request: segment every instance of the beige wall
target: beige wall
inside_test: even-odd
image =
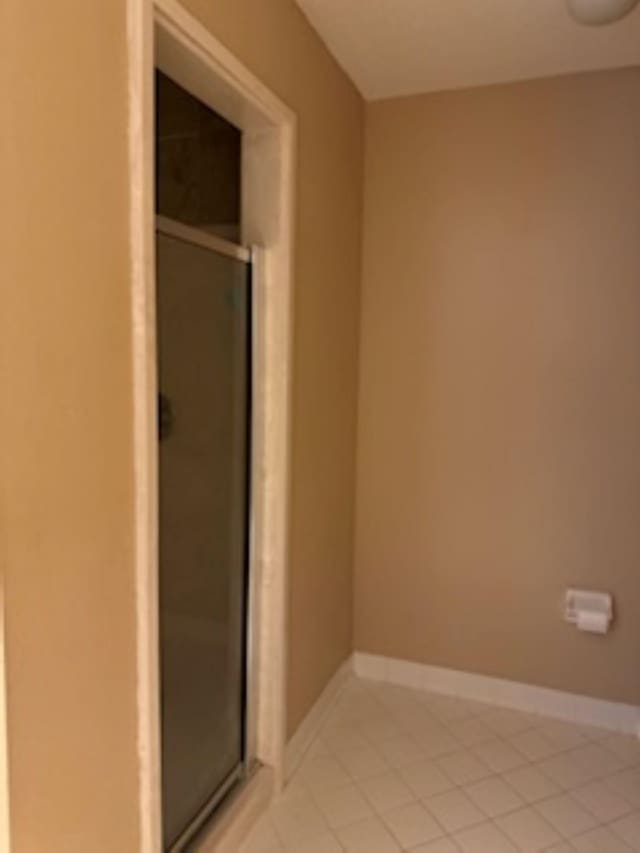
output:
[[[135,669],[130,318],[127,219],[126,0],[99,3],[64,0],[48,5],[12,0],[2,6],[5,120],[14,133],[2,135],[3,197],[12,207],[3,206],[2,369],[3,526],[8,608],[9,717],[14,853],[135,853],[138,848],[135,719]],[[363,107],[359,97],[290,0],[189,0],[188,7],[269,86],[299,114],[300,127],[296,285],[289,727],[292,731],[351,647],[354,458],[359,291]]]
[[[367,110],[364,263],[357,523],[355,648],[617,700],[640,703],[640,174],[640,69],[374,103]],[[616,597],[619,620],[607,639],[582,634],[560,621],[561,596],[569,584],[610,590]]]
[[[138,850],[137,759],[136,746],[130,321],[127,231],[126,40],[124,0],[97,4],[61,0],[50,6],[11,0],[3,8],[2,36],[4,133],[8,156],[3,158],[2,282],[0,315],[2,319],[2,533],[5,538],[11,805],[14,853],[77,853]]]
[[[3,157],[3,207],[2,364],[3,533],[7,536],[6,584],[11,795],[14,853],[136,850],[137,814],[130,332],[127,232],[127,166],[124,2],[84,3],[62,0],[49,7],[11,0],[4,10],[2,52],[6,67],[5,132],[9,129],[8,157]]]

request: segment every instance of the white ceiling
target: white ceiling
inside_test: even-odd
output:
[[[621,22],[599,28],[579,25],[570,17],[564,0],[296,0],[333,54],[367,99],[374,99],[550,76],[575,72],[640,64],[640,6]]]

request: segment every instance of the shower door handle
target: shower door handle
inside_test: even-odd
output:
[[[172,404],[169,398],[163,393],[159,391],[158,398],[158,430],[159,440],[162,441],[169,437],[173,431],[174,417]]]

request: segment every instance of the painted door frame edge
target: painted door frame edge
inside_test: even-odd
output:
[[[10,829],[8,747],[6,677],[6,669],[5,624],[6,620],[5,599],[5,574],[0,570],[0,849],[9,852],[11,847]]]
[[[175,0],[127,0],[131,301],[132,321],[136,567],[137,686],[140,853],[158,853],[161,849],[160,736],[158,618],[157,419],[156,410],[154,149],[153,85],[158,38],[179,82],[243,129],[243,209],[243,242],[258,246],[255,391],[253,422],[254,443],[252,485],[252,572],[254,576],[251,635],[255,695],[253,701],[255,755],[274,770],[277,790],[284,782],[284,756],[286,736],[287,608],[293,288],[293,240],[295,185],[296,115]]]

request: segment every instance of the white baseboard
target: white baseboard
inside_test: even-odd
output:
[[[532,685],[396,659],[356,652],[353,659],[355,675],[364,678],[494,704],[500,706],[539,714],[580,724],[596,726],[619,732],[640,736],[640,707],[562,692]]]
[[[291,777],[299,765],[305,753],[312,743],[318,733],[325,718],[336,700],[341,688],[348,677],[353,671],[353,660],[350,656],[339,668],[329,682],[318,699],[287,744],[285,751],[285,776],[287,780]]]

